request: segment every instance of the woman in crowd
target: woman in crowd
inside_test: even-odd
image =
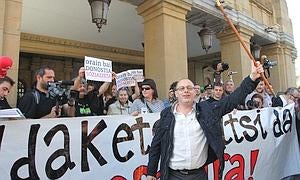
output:
[[[106,113],[104,114],[108,114],[108,109],[110,105],[118,101],[117,92],[117,87],[115,83],[115,81],[113,81],[110,87],[104,94],[104,99],[105,111]],[[131,103],[132,102],[137,98],[140,96],[140,92],[139,88],[138,83],[135,78],[135,82],[134,91],[132,91],[131,87],[128,87],[127,89],[128,99]]]
[[[129,92],[128,88],[122,88],[118,90],[116,94],[117,98],[117,101],[109,106],[107,114],[110,115],[127,115],[129,114],[129,110],[132,104],[129,100]]]
[[[164,105],[162,101],[158,99],[158,95],[156,87],[156,84],[153,79],[145,79],[141,84],[141,92],[142,90],[141,98],[134,101],[130,109],[130,114],[134,116],[136,116],[140,114],[149,113],[161,112],[164,108]]]

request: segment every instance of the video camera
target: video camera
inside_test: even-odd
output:
[[[265,76],[268,77],[270,77],[270,70],[268,69],[272,68],[277,65],[277,62],[276,61],[272,61],[266,58],[268,57],[264,55],[262,56],[261,57],[261,62],[263,66],[263,68],[267,71],[267,75],[265,72]]]
[[[212,66],[215,71],[220,72],[224,72],[224,71],[229,69],[229,64],[228,63],[224,63],[223,62],[215,64]]]
[[[221,75],[224,71],[229,69],[229,65],[226,63],[221,62],[216,64],[215,64],[212,66],[215,71],[214,71],[213,75],[214,83],[223,83],[223,81]]]
[[[68,99],[67,87],[68,86],[74,85],[74,81],[70,81],[64,80],[66,81],[49,82],[47,84],[48,92],[47,96],[51,98],[51,99],[55,99],[57,104],[59,105],[63,105],[63,104],[67,103]]]
[[[265,59],[263,63],[263,68],[266,69],[272,68],[272,67],[277,65],[277,62],[275,61],[270,61],[269,59]]]

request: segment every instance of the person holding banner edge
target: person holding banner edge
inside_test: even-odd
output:
[[[258,61],[257,68],[252,62],[251,74],[245,78],[239,87],[233,93],[219,101],[211,103],[205,101],[194,104],[195,95],[194,84],[188,79],[183,79],[178,82],[175,93],[178,101],[171,107],[167,108],[162,111],[155,135],[152,140],[151,147],[149,153],[147,180],[157,180],[156,175],[160,159],[160,180],[181,180],[208,179],[207,173],[205,172],[204,167],[218,159],[220,163],[219,170],[219,175],[218,179],[222,179],[224,167],[224,158],[223,158],[225,146],[222,136],[223,134],[220,121],[223,115],[230,112],[239,104],[243,103],[247,95],[253,91],[259,82],[260,74],[264,71],[262,66]]]

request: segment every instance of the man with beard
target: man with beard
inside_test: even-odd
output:
[[[54,82],[55,74],[53,69],[48,66],[43,66],[37,70],[35,74],[35,84],[32,90],[28,92],[25,93],[23,97],[19,100],[18,104],[18,108],[19,108],[26,118],[32,118],[36,119],[43,118],[55,118],[59,117],[61,113],[61,109],[60,107],[56,107],[56,100],[52,98],[47,95],[48,91],[48,82]]]
[[[263,103],[264,101],[263,107],[271,107],[272,105],[272,100],[271,98],[265,90],[265,85],[264,81],[261,80],[254,91],[247,96],[245,100],[245,105],[250,99],[251,101],[251,99],[254,94],[258,94],[262,96],[263,98]]]

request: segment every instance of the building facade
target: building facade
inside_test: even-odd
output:
[[[209,68],[212,64],[221,61],[229,64],[229,70],[239,72],[232,77],[237,85],[250,71],[250,61],[239,40],[228,26],[219,10],[215,6],[215,1],[209,0],[112,0],[109,11],[108,24],[104,26],[102,32],[98,33],[96,27],[91,22],[89,2],[80,0],[54,0],[50,2],[46,0],[5,0],[0,2],[0,54],[11,56],[14,60],[13,68],[9,72],[9,76],[20,83],[10,95],[9,100],[12,105],[16,105],[17,93],[21,94],[32,85],[34,70],[45,63],[54,67],[57,79],[72,79],[77,73],[79,67],[83,65],[84,56],[89,56],[113,60],[113,71],[120,72],[126,69],[144,68],[146,77],[155,79],[158,85],[160,97],[165,97],[169,86],[173,81],[187,77],[203,85],[207,84],[207,78],[211,72]],[[223,3],[226,12],[235,25],[247,47],[251,50],[257,44],[260,48],[260,53],[277,62],[277,66],[270,69],[271,75],[268,79],[276,92],[283,91],[288,87],[296,85],[295,65],[296,53],[293,40],[292,23],[288,16],[288,10],[285,0],[247,0],[243,1],[227,0]],[[199,37],[197,33],[204,25],[213,31],[213,44],[207,53],[202,49]],[[227,74],[223,74],[224,80],[228,79]]]

